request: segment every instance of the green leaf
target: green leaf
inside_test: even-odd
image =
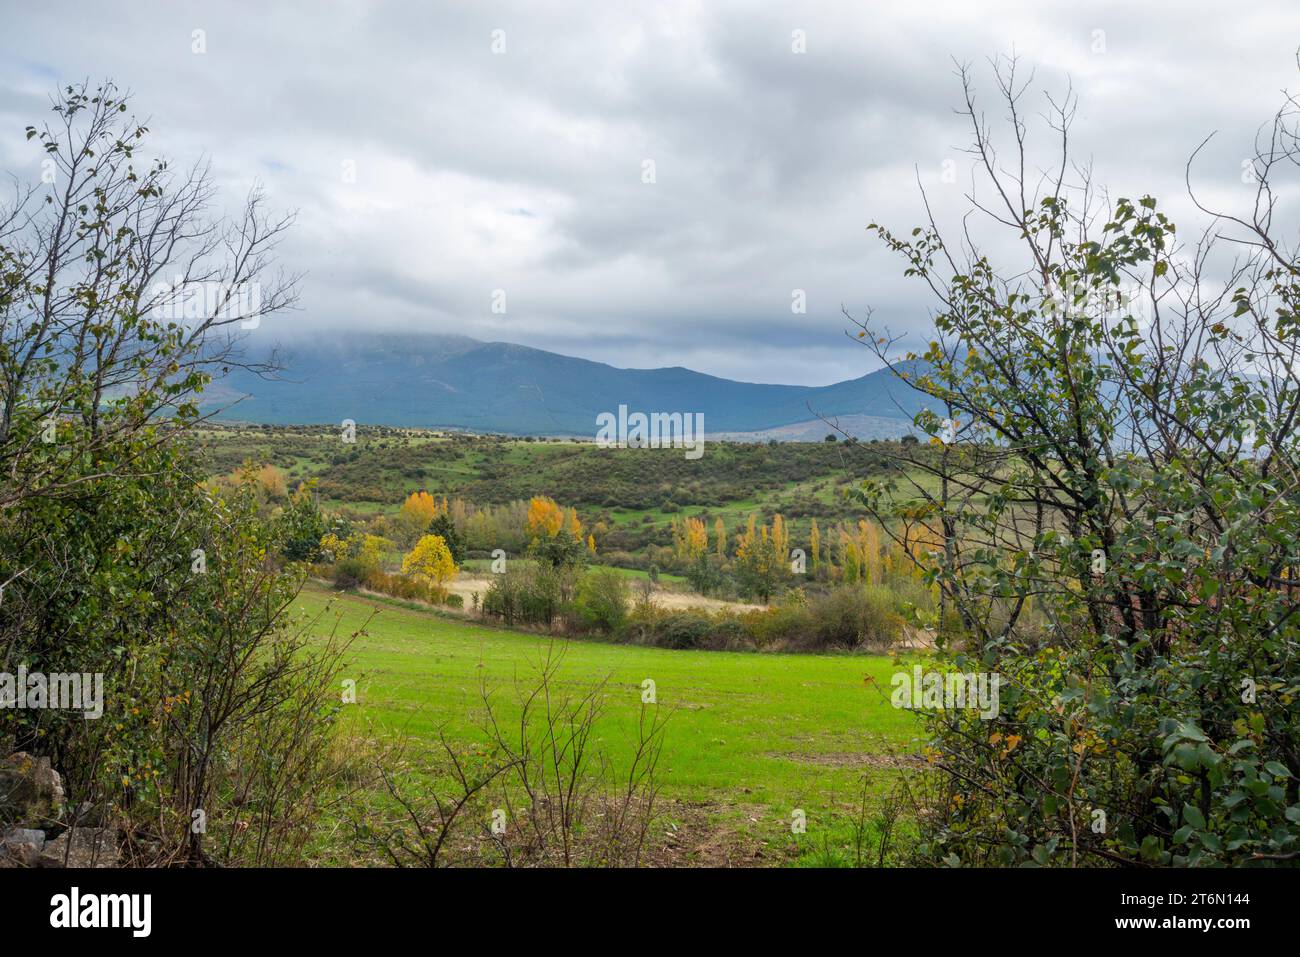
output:
[[[1149,835],[1141,842],[1140,853],[1143,859],[1150,860],[1159,860],[1161,853],[1161,843],[1159,838],[1154,835]]]

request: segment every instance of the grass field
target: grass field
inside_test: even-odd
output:
[[[606,709],[597,726],[598,743],[617,767],[630,758],[645,678],[655,681],[658,708],[670,712],[659,775],[668,814],[704,811],[711,827],[725,829],[740,841],[798,844],[792,855],[824,854],[826,840],[843,843],[843,818],[862,791],[864,773],[872,793],[881,797],[893,781],[888,752],[915,753],[919,726],[912,713],[889,705],[890,676],[900,667],[887,656],[789,655],[669,650],[572,640],[566,644],[558,679],[576,689],[607,678]],[[298,604],[312,614],[331,607],[327,621],[338,615],[342,630],[358,630],[375,613],[351,649],[359,697],[352,720],[388,736],[405,736],[412,748],[433,750],[439,728],[453,741],[470,747],[481,742],[479,680],[483,675],[508,718],[515,679],[528,683],[550,638],[456,620],[395,602],[330,592],[314,583],[303,591]],[[792,843],[788,824],[794,808],[805,810],[808,833]]]

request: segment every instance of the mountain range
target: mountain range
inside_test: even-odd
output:
[[[276,354],[283,371],[268,379],[238,367],[209,387],[204,403],[208,409],[222,408],[216,419],[273,424],[327,424],[352,419],[359,423],[546,436],[593,436],[598,414],[626,405],[630,411],[701,413],[710,438],[819,440],[832,430],[822,417],[860,438],[891,438],[912,432],[910,418],[924,406],[923,397],[885,369],[822,387],[739,382],[681,368],[628,369],[506,342],[485,342],[461,336],[407,334],[331,333],[276,346]],[[245,361],[264,361],[269,353],[245,348]]]

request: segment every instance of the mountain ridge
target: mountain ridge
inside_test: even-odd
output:
[[[703,412],[709,433],[761,434],[772,429],[807,433],[819,417],[852,416],[863,438],[892,437],[911,431],[911,417],[924,406],[923,397],[885,369],[823,387],[741,382],[678,366],[634,370],[505,341],[486,342],[459,335],[333,333],[327,338],[293,341],[273,347],[285,369],[275,378],[265,379],[238,367],[210,387],[204,408],[220,409],[217,419],[273,424],[323,424],[350,419],[371,424],[549,436],[594,434],[596,415],[626,405],[631,411]],[[245,350],[246,361],[266,361],[271,347]]]

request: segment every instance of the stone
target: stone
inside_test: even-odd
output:
[[[7,828],[0,837],[0,852],[18,865],[26,867],[36,866],[46,842],[45,831],[26,828]]]
[[[64,794],[60,774],[51,768],[49,757],[34,757],[25,752],[15,752],[0,760],[0,827],[9,826],[33,828],[40,828],[57,820],[62,809]]]
[[[120,866],[120,854],[114,829],[76,827],[68,830],[53,840],[46,842],[38,861],[38,867],[110,868]]]

